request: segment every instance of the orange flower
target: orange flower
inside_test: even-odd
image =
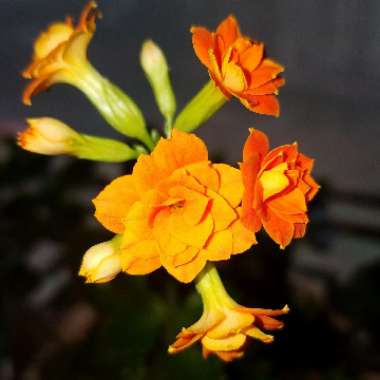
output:
[[[246,227],[256,232],[263,226],[272,239],[283,249],[295,238],[300,238],[304,236],[308,222],[307,209],[307,203],[311,201],[318,191],[319,186],[312,177],[313,160],[299,152],[297,144],[281,146],[269,152],[269,144],[267,136],[262,132],[251,129],[243,151],[243,161],[241,168],[245,190],[242,203],[243,213],[242,219]]]
[[[254,41],[241,34],[237,20],[230,14],[218,27],[216,31],[212,33],[203,27],[191,27],[193,46],[198,59],[208,68],[210,76],[226,97],[235,96],[250,110],[257,113],[279,116],[279,104],[276,97],[278,90],[286,81],[277,75],[285,70],[282,66],[270,59],[264,57],[264,43]]]
[[[96,217],[104,226],[113,232],[122,234],[121,253],[122,270],[130,274],[146,274],[158,269],[161,265],[178,280],[186,283],[192,281],[203,268],[208,260],[213,261],[229,259],[231,255],[243,252],[255,243],[255,237],[240,223],[239,210],[243,192],[243,186],[239,170],[224,164],[213,164],[209,162],[207,149],[203,142],[194,135],[173,130],[172,138],[160,140],[151,155],[141,155],[134,167],[132,174],[117,178],[95,198]]]
[[[169,348],[169,353],[178,353],[186,349],[200,340],[202,347],[203,355],[205,359],[211,354],[215,354],[221,359],[228,362],[243,356],[247,344],[251,338],[259,340],[265,343],[273,343],[274,337],[262,331],[264,329],[269,331],[278,330],[283,328],[283,323],[273,318],[288,313],[290,309],[286,306],[280,310],[276,310],[244,307],[238,304],[227,294],[215,269],[211,268],[197,284],[197,289],[201,295],[204,305],[204,310],[202,316],[196,323],[189,327],[184,329],[177,335],[176,340]]]
[[[22,74],[24,78],[32,80],[23,92],[23,102],[29,106],[31,103],[31,97],[51,86],[52,84],[62,82],[71,83],[80,81],[80,68],[87,63],[87,49],[88,45],[91,40],[96,27],[95,22],[100,13],[96,10],[96,1],[90,1],[84,9],[78,23],[75,27],[71,17],[67,17],[65,22],[58,22],[53,24],[36,39],[34,46],[34,55],[31,64],[24,70]]]

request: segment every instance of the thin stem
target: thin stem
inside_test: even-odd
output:
[[[228,99],[219,89],[211,79],[189,102],[177,117],[174,124],[174,128],[182,131],[189,132],[193,131],[206,121],[218,110],[223,106]]]
[[[196,288],[199,294],[201,295],[205,308],[215,307],[219,308],[225,305],[235,305],[235,303],[229,295],[226,290],[224,286],[217,270],[214,264],[208,263],[204,270],[199,274],[195,281],[196,283]]]

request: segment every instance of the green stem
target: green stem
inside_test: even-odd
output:
[[[174,127],[178,130],[189,132],[193,131],[206,121],[218,110],[223,106],[228,99],[219,89],[211,79],[190,101],[181,112],[175,120]]]
[[[199,274],[195,281],[196,283],[196,288],[199,294],[201,295],[205,308],[219,308],[225,306],[235,306],[236,304],[227,292],[224,286],[216,268],[214,264],[208,263],[204,270]]]

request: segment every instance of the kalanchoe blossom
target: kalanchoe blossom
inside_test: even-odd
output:
[[[118,178],[105,188],[94,200],[97,219],[112,232],[122,234],[121,259],[123,271],[130,274],[147,274],[162,266],[179,281],[187,283],[193,280],[204,267],[207,261],[227,260],[232,255],[246,251],[256,242],[254,236],[242,225],[239,213],[243,190],[241,175],[239,170],[224,164],[212,164],[208,159],[207,149],[203,142],[195,135],[173,130],[172,138],[161,140],[150,155],[141,155],[134,167],[132,175],[126,175]]]
[[[244,307],[236,303],[227,293],[219,277],[215,268],[210,266],[203,271],[197,280],[197,290],[201,294],[204,307],[203,313],[201,317],[196,323],[189,327],[184,329],[177,335],[177,339],[169,348],[169,353],[177,353],[182,351],[199,341],[202,345],[202,351],[205,359],[211,354],[217,355],[221,359],[228,362],[243,356],[248,342],[253,339],[259,340],[264,343],[272,343],[274,339],[273,335],[268,334],[262,330],[271,331],[278,330],[283,328],[283,323],[274,318],[274,317],[289,313],[289,309],[286,305],[283,309],[277,310]]]
[[[314,160],[299,152],[297,144],[281,146],[270,151],[268,138],[264,133],[257,130],[251,129],[250,134],[244,146],[241,168],[245,190],[242,203],[243,211],[242,219],[246,227],[256,232],[263,226],[266,231],[274,241],[284,248],[295,238],[300,238],[304,236],[306,231],[306,226],[309,220],[307,214],[307,205],[314,197],[319,190],[319,186],[311,175]]]
[[[96,9],[96,5],[95,1],[90,1],[84,9],[80,17],[78,24],[75,26],[71,17],[67,17],[65,22],[57,22],[49,26],[47,30],[39,35],[34,45],[34,55],[31,64],[24,70],[22,74],[25,79],[33,79],[26,88],[23,94],[23,102],[29,106],[31,103],[31,97],[51,86],[52,84],[62,82],[69,83],[78,81],[76,69],[80,70],[87,62],[87,48],[93,36],[96,27],[95,20],[100,14]]]
[[[277,75],[284,71],[283,67],[271,59],[264,57],[264,43],[253,41],[248,37],[241,34],[237,20],[233,16],[229,16],[220,24],[215,32],[210,32],[206,28],[197,26],[192,27],[193,39],[193,47],[198,58],[207,68],[212,79],[226,97],[236,96],[242,104],[252,111],[257,113],[278,116],[280,110],[278,101],[276,97],[279,87],[283,86],[285,81]]]
[[[104,77],[92,66],[87,57],[87,49],[96,29],[95,21],[99,15],[95,1],[90,1],[84,9],[75,27],[71,18],[66,18],[66,22],[57,22],[53,24],[36,39],[34,46],[34,55],[31,63],[22,73],[23,77],[31,80],[25,89],[23,95],[23,103],[31,105],[31,97],[58,83],[64,83],[74,86],[84,93],[108,123],[115,129],[126,136],[138,139],[151,149],[154,145],[146,128],[145,121],[140,110],[131,98],[118,87]]]

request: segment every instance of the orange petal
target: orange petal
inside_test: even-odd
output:
[[[187,245],[193,246],[199,249],[203,248],[206,242],[210,236],[212,232],[214,227],[213,218],[209,215],[200,223],[196,225],[191,225],[187,224],[183,217],[183,215],[178,212],[171,212],[169,224],[171,233],[174,237],[183,243]]]
[[[240,62],[244,69],[250,72],[254,70],[260,63],[263,57],[264,49],[264,44],[262,43],[254,43],[240,55]]]
[[[244,355],[244,351],[227,351],[225,352],[219,351],[214,353],[222,360],[226,362],[230,362],[236,359],[239,359],[243,357]],[[203,356],[205,356],[204,354]]]
[[[159,253],[156,242],[152,240],[144,240],[132,245],[126,247],[122,247],[121,260],[122,267],[123,271],[129,274],[134,275],[142,275],[150,273],[159,268],[161,265]]]
[[[216,31],[216,34],[220,35],[222,37],[225,44],[225,48],[228,49],[229,46],[233,44],[238,37],[240,37],[241,33],[240,32],[238,23],[234,16],[230,15],[224,20],[220,23]]]
[[[217,173],[219,174],[220,186],[217,192],[226,199],[230,203],[233,208],[237,207],[240,203],[242,198],[243,192],[243,185],[242,178],[240,170],[237,169],[225,164],[212,164],[213,168],[216,169]]]
[[[266,134],[256,129],[250,128],[250,134],[247,139],[244,145],[243,152],[243,161],[248,160],[252,155],[257,154],[261,159],[268,153],[269,149],[269,142],[268,138]]]
[[[232,232],[228,229],[223,231],[217,232],[212,235],[205,249],[207,253],[207,259],[211,261],[215,261],[226,260],[230,258],[232,252],[233,244]]]
[[[232,351],[237,350],[242,347],[246,340],[246,336],[243,334],[238,334],[222,339],[210,339],[207,335],[202,338],[202,344],[210,351],[216,352],[221,351]]]
[[[134,244],[140,241],[145,240],[153,239],[153,231],[149,222],[149,216],[151,211],[150,207],[139,201],[135,201],[137,202],[133,203],[123,221],[125,229],[123,233],[123,246],[127,246],[131,244]]]
[[[248,327],[254,322],[254,316],[250,314],[246,313],[242,313],[236,310],[228,309],[226,312],[226,317],[218,324],[213,328],[207,332],[207,337],[214,339],[221,339],[231,335],[236,334]],[[233,349],[237,349],[237,347]]]
[[[217,193],[211,190],[207,190],[207,194],[212,200],[211,213],[214,224],[214,231],[220,231],[226,229],[238,217],[236,212],[224,198]]]
[[[259,87],[255,88],[250,88],[243,94],[254,95],[268,95],[273,94],[277,95],[278,93],[278,88],[282,87],[285,83],[285,79],[283,78],[277,78],[270,81]]]
[[[171,233],[170,226],[170,210],[166,209],[158,213],[154,221],[153,234],[158,243],[161,250],[167,255],[172,256],[185,250],[187,246],[186,244],[180,241]]]
[[[203,195],[194,191],[189,191],[189,193],[185,199],[185,204],[183,208],[183,216],[186,223],[190,225],[194,225],[198,224],[205,215],[207,209],[210,203],[210,199]]]
[[[135,189],[134,182],[131,175],[127,175],[118,178],[113,181],[107,186],[98,195],[93,201],[96,209],[95,216],[102,225],[114,233],[120,233],[124,231],[124,227],[123,220],[133,203],[139,199],[139,197]]]
[[[134,166],[133,172],[133,176],[140,191],[145,191],[150,189],[163,179],[167,178],[174,170],[196,162],[208,160],[208,153],[204,142],[193,134],[173,130],[171,139],[165,139],[161,138],[159,142],[150,156],[146,155],[141,155]]]
[[[213,48],[213,39],[212,35],[206,28],[202,27],[193,26],[191,29],[192,37],[192,42],[194,50],[198,58],[206,67],[210,68],[210,61],[208,51]]]
[[[254,232],[246,227],[244,225],[241,219],[239,219],[233,223],[231,227],[232,237],[233,241],[232,254],[237,254],[242,253],[246,251],[252,247],[252,245],[256,244],[257,242]]]
[[[253,95],[248,97],[248,99],[240,98],[240,100],[245,107],[254,112],[261,114],[270,115],[274,116],[279,117],[280,112],[280,108],[279,103],[275,95]]]
[[[179,281],[184,283],[188,283],[194,280],[195,277],[201,272],[205,265],[207,260],[206,256],[206,252],[204,250],[200,250],[199,252],[192,261],[184,265],[176,267],[171,263],[171,257],[169,261],[167,257],[161,255],[161,263],[169,273]]]
[[[255,88],[259,87],[272,80],[280,73],[284,71],[283,67],[275,62],[269,59],[264,59],[260,65],[257,69],[250,73],[250,88]]]
[[[286,194],[280,195],[267,203],[268,207],[269,207],[277,213],[284,215],[284,216],[294,214],[304,214],[307,210],[307,206],[305,201],[305,197],[301,190],[297,188],[292,191]]]
[[[242,209],[241,218],[244,225],[253,232],[257,232],[261,227],[261,222],[254,208],[253,207],[256,196],[256,186],[257,174],[260,166],[260,162],[259,155],[255,152],[253,152],[251,158],[240,165],[243,178],[244,188],[245,188],[242,201]]]
[[[305,236],[306,230],[306,224],[304,223],[295,223],[294,227],[295,229],[294,234],[294,238],[296,239],[303,238]]]
[[[213,165],[207,161],[203,161],[197,163],[186,166],[186,172],[192,176],[202,185],[214,191],[218,191],[220,184],[220,179],[218,173],[215,169]]]
[[[278,244],[279,244],[281,249],[284,249],[291,241],[294,235],[294,225],[278,216],[275,212],[268,211],[266,217],[262,219],[263,226],[266,231],[271,238]]]

